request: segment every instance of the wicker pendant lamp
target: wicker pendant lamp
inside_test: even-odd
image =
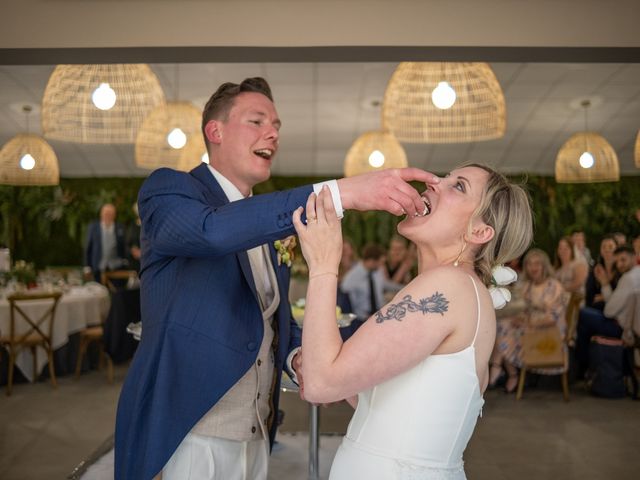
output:
[[[0,184],[7,185],[33,186],[38,185],[59,185],[59,167],[57,157],[52,147],[41,136],[28,133],[28,115],[32,108],[26,105],[23,109],[27,115],[27,133],[19,134],[8,141],[0,150]]]
[[[135,145],[135,161],[138,166],[149,169],[168,167],[180,169],[187,169],[180,164],[194,156],[193,151],[199,151],[201,157],[205,150],[201,130],[201,113],[199,109],[189,102],[170,102],[155,108],[143,122],[138,132]],[[194,163],[191,168],[198,164]]]
[[[587,110],[590,105],[590,101],[586,100],[581,103],[585,110],[585,131],[574,134],[564,143],[557,154],[555,168],[555,178],[558,183],[590,183],[619,181],[620,177],[618,160],[616,152],[606,139],[597,133],[588,131],[587,124]]]
[[[80,143],[115,144],[134,143],[139,126],[147,115],[157,106],[165,102],[164,94],[157,77],[147,64],[92,64],[90,65],[58,65],[50,76],[42,101],[42,122],[44,135],[49,138]]]
[[[640,169],[640,129],[639,131],[636,139],[635,146],[635,151],[634,149],[635,155],[635,166]]]
[[[344,172],[346,177],[357,175],[363,173],[390,168],[402,168],[408,166],[406,154],[402,146],[391,132],[382,130],[365,132],[356,139],[350,148],[346,156],[345,161]]]
[[[405,142],[420,143],[455,143],[479,141],[499,138],[504,135],[506,128],[506,113],[504,96],[498,80],[489,65],[484,63],[428,62],[402,62],[394,72],[386,88],[383,104],[383,127],[392,131],[398,140]]]

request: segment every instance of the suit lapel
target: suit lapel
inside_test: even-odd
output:
[[[258,292],[255,284],[248,256],[246,251],[241,251],[236,253],[237,258],[244,276],[247,281],[257,303],[261,305]]]
[[[280,298],[278,309],[282,305],[286,303],[284,299],[288,298],[288,292],[284,290],[284,285],[286,285],[285,279],[282,277],[284,268],[282,270],[278,264],[277,257],[277,253],[273,244],[269,244],[268,247],[269,253],[275,275],[277,285],[274,286],[274,289],[278,289]]]
[[[225,193],[207,166],[204,162],[189,172],[189,173],[205,186],[204,194],[208,202],[215,206],[226,205],[229,201]],[[258,304],[260,304],[258,293],[254,280],[248,256],[246,251],[240,251],[235,253],[244,276]]]
[[[219,206],[229,203],[229,200],[221,187],[207,166],[204,162],[189,172],[195,178],[206,187],[204,191],[205,196],[212,205]]]

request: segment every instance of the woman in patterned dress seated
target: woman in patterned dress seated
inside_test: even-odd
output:
[[[508,321],[503,321],[498,324],[496,340],[496,349],[502,356],[508,377],[505,387],[508,394],[516,390],[518,379],[518,369],[522,367],[522,337],[527,329],[544,328],[553,325],[557,326],[562,336],[566,333],[565,315],[567,303],[567,295],[560,281],[556,279],[548,255],[540,249],[532,249],[523,257],[524,273],[520,287],[521,295],[524,301],[524,311],[511,317]],[[547,374],[562,373],[556,368],[531,370],[536,373]]]

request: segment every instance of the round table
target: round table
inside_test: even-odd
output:
[[[60,348],[68,342],[69,336],[91,325],[100,325],[106,317],[110,304],[109,291],[103,286],[93,282],[83,286],[74,286],[64,293],[59,302],[55,314],[52,341],[53,350]],[[16,365],[28,381],[33,382],[33,359],[29,350],[25,349],[19,353],[16,359]],[[38,300],[19,303],[22,309],[32,318],[39,318],[52,303],[47,300]],[[0,331],[8,332],[10,328],[10,309],[9,302],[3,297],[0,301]],[[38,375],[47,363],[46,354],[37,354],[36,366]],[[17,328],[19,333],[21,324],[24,328],[23,322],[19,322]]]

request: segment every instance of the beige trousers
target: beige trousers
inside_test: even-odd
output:
[[[268,468],[268,442],[264,440],[256,440],[244,442],[189,433],[181,443],[156,479],[169,480],[266,480]]]

